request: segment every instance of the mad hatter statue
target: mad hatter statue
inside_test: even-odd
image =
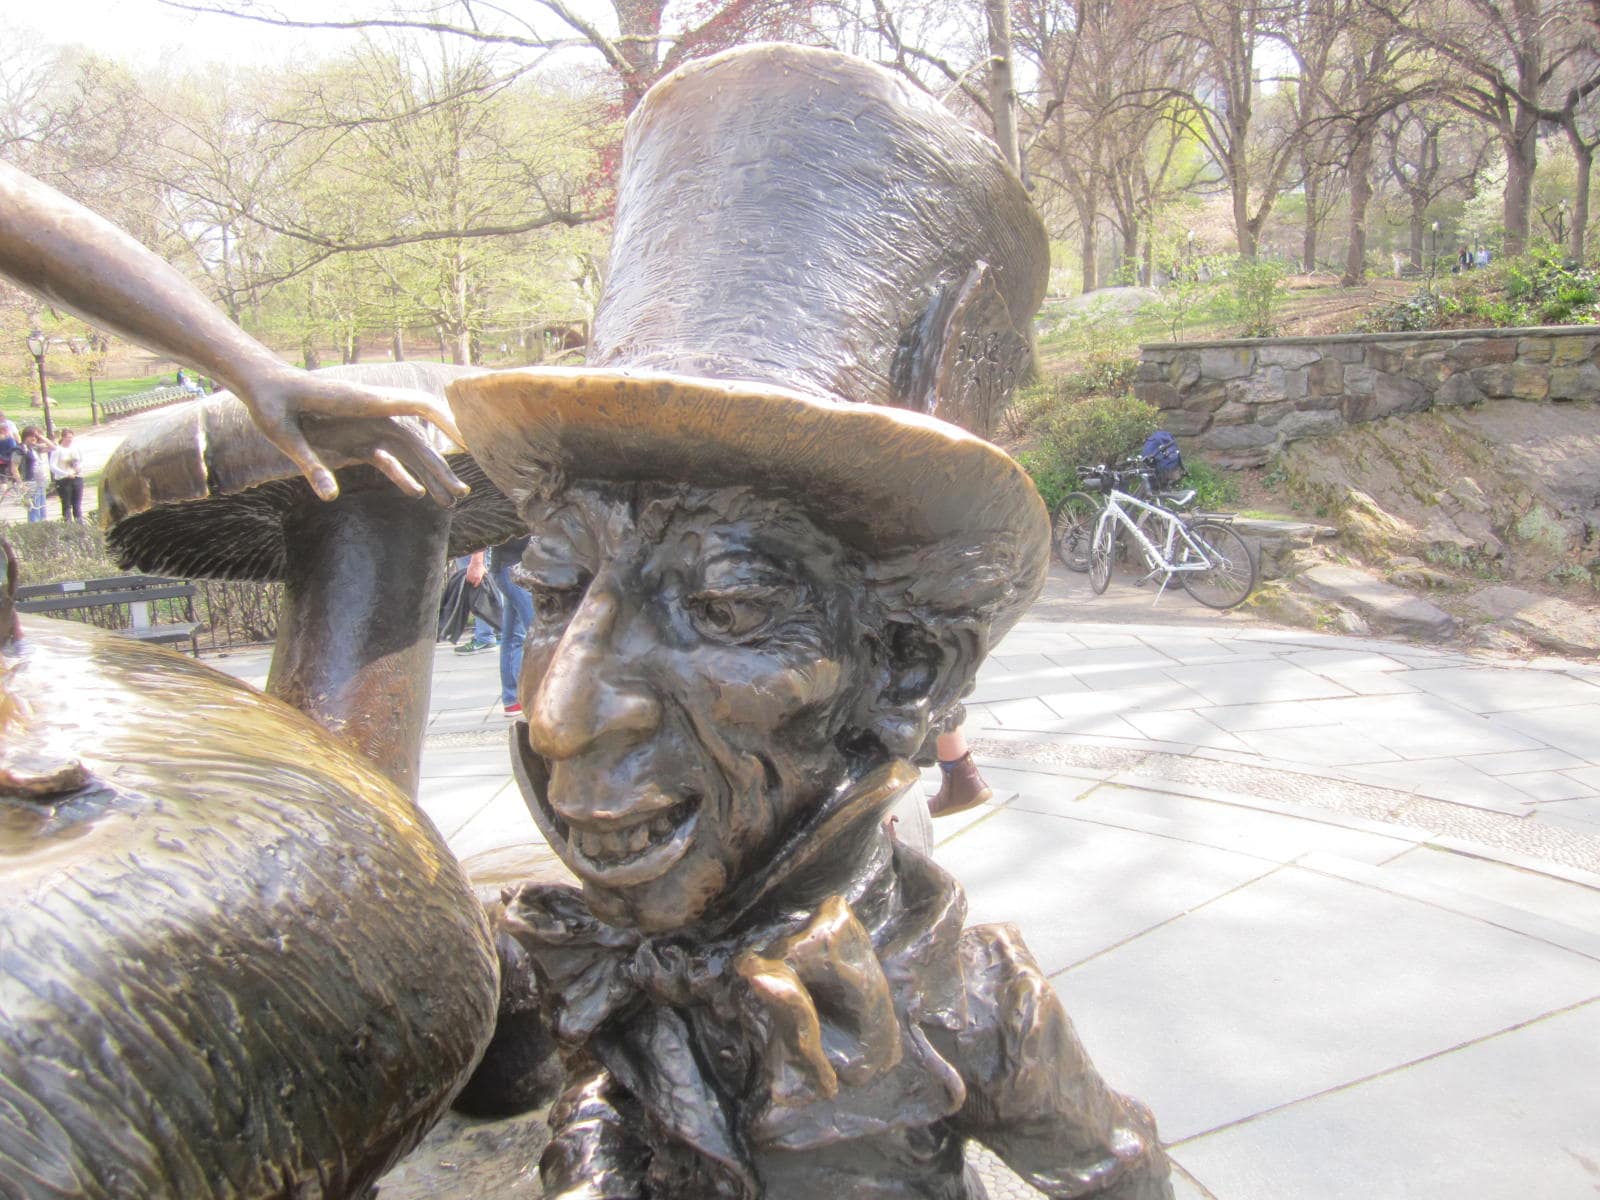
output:
[[[1142,1199],[1171,1195],[1152,1116],[1099,1078],[1048,983],[1010,926],[963,927],[965,900],[954,879],[883,832],[883,811],[919,778],[910,761],[959,704],[984,656],[1036,595],[1047,564],[1048,518],[1027,477],[1007,455],[938,416],[979,423],[1020,366],[1021,327],[1043,297],[1045,231],[991,144],[886,71],[835,53],[766,45],[727,53],[677,71],[648,94],[628,126],[613,261],[588,369],[514,372],[459,381],[449,393],[470,449],[534,530],[525,563],[538,613],[525,647],[514,765],[533,816],[583,888],[526,887],[509,902],[506,922],[530,958],[569,1072],[541,1169],[547,1197],[941,1198],[981,1196],[963,1164],[964,1139],[979,1138],[1049,1196]]]

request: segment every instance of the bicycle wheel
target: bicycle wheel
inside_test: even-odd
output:
[[[1184,589],[1201,604],[1217,609],[1228,609],[1243,602],[1253,589],[1256,578],[1255,567],[1246,543],[1230,526],[1213,522],[1197,522],[1186,527],[1190,536],[1205,547],[1207,560],[1212,564],[1205,570],[1180,571],[1180,581]],[[1179,562],[1194,561],[1195,551],[1184,543],[1180,549]]]
[[[1081,573],[1088,570],[1091,544],[1095,523],[1102,506],[1094,497],[1082,492],[1074,492],[1067,495],[1058,506],[1054,519],[1053,544],[1055,553],[1061,563],[1069,569]]]
[[[1103,516],[1096,527],[1092,549],[1090,553],[1088,569],[1090,586],[1095,594],[1103,593],[1108,585],[1117,551],[1117,531],[1115,523]]]

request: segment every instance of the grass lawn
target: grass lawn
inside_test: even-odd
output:
[[[89,385],[87,381],[49,383],[52,422],[57,429],[64,427],[83,429],[90,427]],[[32,390],[11,386],[0,388],[0,410],[20,427],[29,424],[43,427],[43,409],[30,407]],[[97,402],[148,391],[172,382],[171,373],[130,379],[98,379],[93,383]]]

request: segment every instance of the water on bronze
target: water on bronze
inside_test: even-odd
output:
[[[964,1164],[964,1142],[978,1138],[1047,1195],[1150,1200],[1171,1195],[1152,1115],[1099,1078],[1048,983],[1010,926],[964,927],[965,900],[955,880],[884,831],[884,811],[915,782],[933,735],[950,726],[982,660],[1037,594],[1048,559],[1048,516],[1026,476],[1006,454],[948,420],[982,427],[1021,370],[1025,324],[1042,298],[1048,250],[1042,225],[992,145],[888,72],[833,52],[764,45],[730,52],[676,71],[643,100],[628,125],[611,266],[588,368],[497,373],[451,384],[452,406],[476,460],[520,509],[533,534],[523,565],[537,610],[525,647],[513,765],[533,818],[582,886],[527,885],[509,898],[502,921],[534,969],[545,1023],[565,1051],[566,1087],[551,1108],[541,1174],[546,1197],[967,1199],[983,1192]]]
[[[25,1198],[359,1196],[418,1141],[464,1083],[490,1036],[498,991],[496,960],[482,908],[440,836],[386,777],[300,713],[188,658],[109,633],[36,618],[13,623],[14,559],[0,613],[0,705],[0,1137],[0,1194]]]

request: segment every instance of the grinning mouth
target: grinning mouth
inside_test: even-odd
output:
[[[567,828],[564,836],[571,865],[582,876],[611,887],[642,884],[665,874],[687,851],[697,825],[701,798],[692,794],[664,810],[657,809],[653,815],[624,826],[578,826],[555,819]]]
[[[691,792],[674,802],[652,788],[650,796],[640,797],[636,807],[645,811],[635,819],[591,824],[577,824],[562,817],[549,802],[549,765],[527,745],[525,738],[519,738],[516,761],[518,781],[535,819],[543,827],[552,844],[578,875],[597,884],[613,887],[643,884],[664,875],[688,850],[697,827],[703,797]]]

